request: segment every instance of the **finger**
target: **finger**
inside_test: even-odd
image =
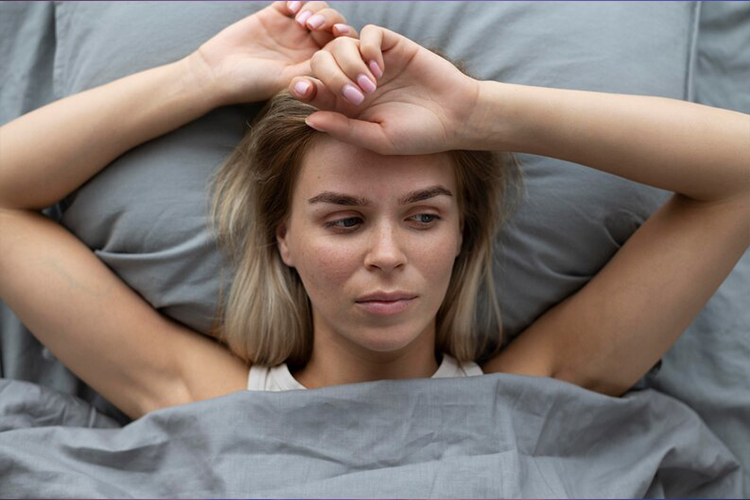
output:
[[[346,24],[346,18],[335,9],[324,7],[317,11],[305,20],[305,27],[311,31],[310,35],[319,47],[324,47],[335,37],[347,36],[353,38],[357,38],[358,34],[354,28]]]
[[[280,13],[290,17],[294,17],[301,7],[305,2],[297,0],[295,1],[276,1],[270,6],[276,9]]]
[[[316,12],[306,20],[306,27],[311,30],[324,31],[332,31],[333,26],[336,24],[346,24],[346,18],[333,8],[322,8]]]
[[[358,84],[347,76],[341,68],[331,52],[325,50],[316,52],[311,60],[311,67],[315,76],[322,81],[323,84],[334,93],[353,105],[361,105],[365,100],[365,94],[360,88]],[[337,42],[344,39],[337,39]]]
[[[362,29],[359,49],[362,57],[375,77],[381,78],[384,73],[385,69],[383,54],[384,51],[390,49],[396,42],[392,42],[386,49],[384,46],[385,29],[374,25],[367,25]]]
[[[355,119],[351,119],[342,114],[329,111],[318,111],[307,117],[305,121],[311,128],[328,134],[337,140],[379,153],[384,154],[392,149],[379,124]]]
[[[299,10],[302,5],[303,1],[288,1],[284,2],[275,2],[275,4],[284,4],[279,6],[279,11],[284,12],[282,7],[286,7],[286,13],[288,14],[295,15]]]
[[[324,9],[328,8],[328,4],[323,1],[313,1],[309,2],[303,2],[297,14],[296,13],[295,21],[303,27],[308,28],[307,21],[315,15],[320,11]]]
[[[365,63],[363,59],[357,42],[352,40],[339,40],[326,49],[332,53],[339,67],[350,80],[357,83],[360,90],[367,94],[373,93],[377,87],[376,83],[377,80]]]
[[[290,83],[288,90],[292,96],[317,108],[323,110],[332,110],[336,109],[337,103],[337,96],[330,91],[320,80],[310,77],[296,77]]]
[[[323,47],[335,37],[344,36],[358,38],[358,32],[351,26],[347,25],[345,17],[337,11],[327,6],[326,2],[306,2],[298,0],[294,1],[280,1],[274,2],[273,6],[281,13],[295,18],[299,25],[312,31],[311,35],[319,47]]]
[[[359,37],[357,30],[355,30],[353,26],[341,23],[333,24],[333,33],[335,37],[345,36],[356,39]]]

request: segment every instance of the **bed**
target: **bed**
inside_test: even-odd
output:
[[[0,497],[305,498],[682,498],[691,497],[740,498],[750,496],[750,294],[750,256],[744,256],[704,309],[660,363],[622,398],[607,397],[558,380],[495,374],[465,379],[384,381],[281,393],[242,393],[157,411],[133,422],[76,377],[33,337],[6,306],[0,303]],[[521,84],[675,98],[750,113],[750,4],[743,2],[330,2],[357,28],[374,22],[465,62],[475,77]],[[206,181],[239,140],[257,105],[225,107],[125,154],[74,193],[45,211],[84,241],[113,271],[161,312],[202,333],[209,333],[219,291],[231,282],[231,268],[221,259],[206,224]],[[225,26],[264,7],[267,2],[1,2],[0,13],[0,124],[53,100],[183,57]],[[526,190],[524,201],[497,239],[495,278],[507,341],[591,279],[670,193],[562,160],[521,154]]]

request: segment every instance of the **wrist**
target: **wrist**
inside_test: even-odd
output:
[[[176,62],[182,75],[182,80],[185,91],[205,106],[208,110],[227,105],[232,104],[231,99],[222,88],[217,80],[213,75],[210,67],[202,56],[199,51],[195,51],[186,57]]]
[[[519,151],[520,145],[517,140],[517,118],[523,114],[518,110],[521,102],[516,95],[522,86],[492,81],[479,81],[477,98],[464,128],[465,133],[462,142],[465,143],[464,149],[495,151]]]

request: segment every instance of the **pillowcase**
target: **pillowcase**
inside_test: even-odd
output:
[[[695,3],[564,3],[402,2],[332,2],[358,30],[367,23],[382,25],[425,45],[440,47],[452,58],[466,61],[469,71],[479,78],[541,86],[685,98],[696,15]],[[228,277],[206,226],[207,179],[231,151],[249,118],[240,106],[221,108],[174,132],[154,140],[123,155],[66,200],[62,223],[96,251],[97,255],[157,309],[202,333],[210,331],[222,274]],[[520,155],[529,194],[506,230],[498,238],[496,277],[507,339],[519,333],[543,312],[584,285],[605,264],[649,214],[669,197],[669,193],[572,163],[530,155]],[[55,62],[55,90],[60,98],[144,69],[183,58],[220,29],[267,4],[231,2],[135,3],[62,2],[56,5],[58,45]]]
[[[90,247],[109,267],[159,311],[200,332],[208,333],[212,325],[219,290],[222,261],[207,226],[208,178],[222,163],[243,135],[245,122],[252,113],[240,105],[217,110],[171,133],[142,145],[123,155],[64,201],[62,223]],[[256,2],[162,2],[144,3],[73,2],[56,4],[57,49],[55,58],[54,87],[58,99],[134,73],[183,58],[225,27],[266,6]]]
[[[52,2],[0,2],[0,59],[4,70],[0,74],[0,126],[52,100],[52,72],[55,41],[54,18],[54,8]]]

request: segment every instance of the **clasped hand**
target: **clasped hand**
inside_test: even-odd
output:
[[[187,58],[188,64],[199,85],[212,95],[217,106],[233,104],[265,101],[286,88],[293,77],[311,74],[310,63],[311,57],[336,37],[357,37],[357,31],[346,24],[346,18],[323,2],[277,1],[265,8],[231,25],[209,40]]]
[[[207,42],[191,56],[215,91],[221,94],[222,104],[264,101],[285,88],[295,97],[318,108],[307,120],[307,124],[338,139],[383,154],[413,155],[467,148],[467,131],[480,95],[479,82],[463,73],[445,59],[395,32],[373,25],[364,26],[358,40],[356,30],[345,25],[343,16],[323,2],[276,2],[264,9],[232,25]]]
[[[335,138],[383,154],[411,155],[432,153],[465,148],[471,142],[465,137],[479,97],[480,87],[479,82],[464,74],[451,63],[433,52],[390,30],[368,24],[362,30],[359,40],[351,38],[333,40],[311,58],[311,67],[314,77],[295,77],[288,88],[291,94],[321,110],[308,117],[307,122],[309,126],[329,134]]]

